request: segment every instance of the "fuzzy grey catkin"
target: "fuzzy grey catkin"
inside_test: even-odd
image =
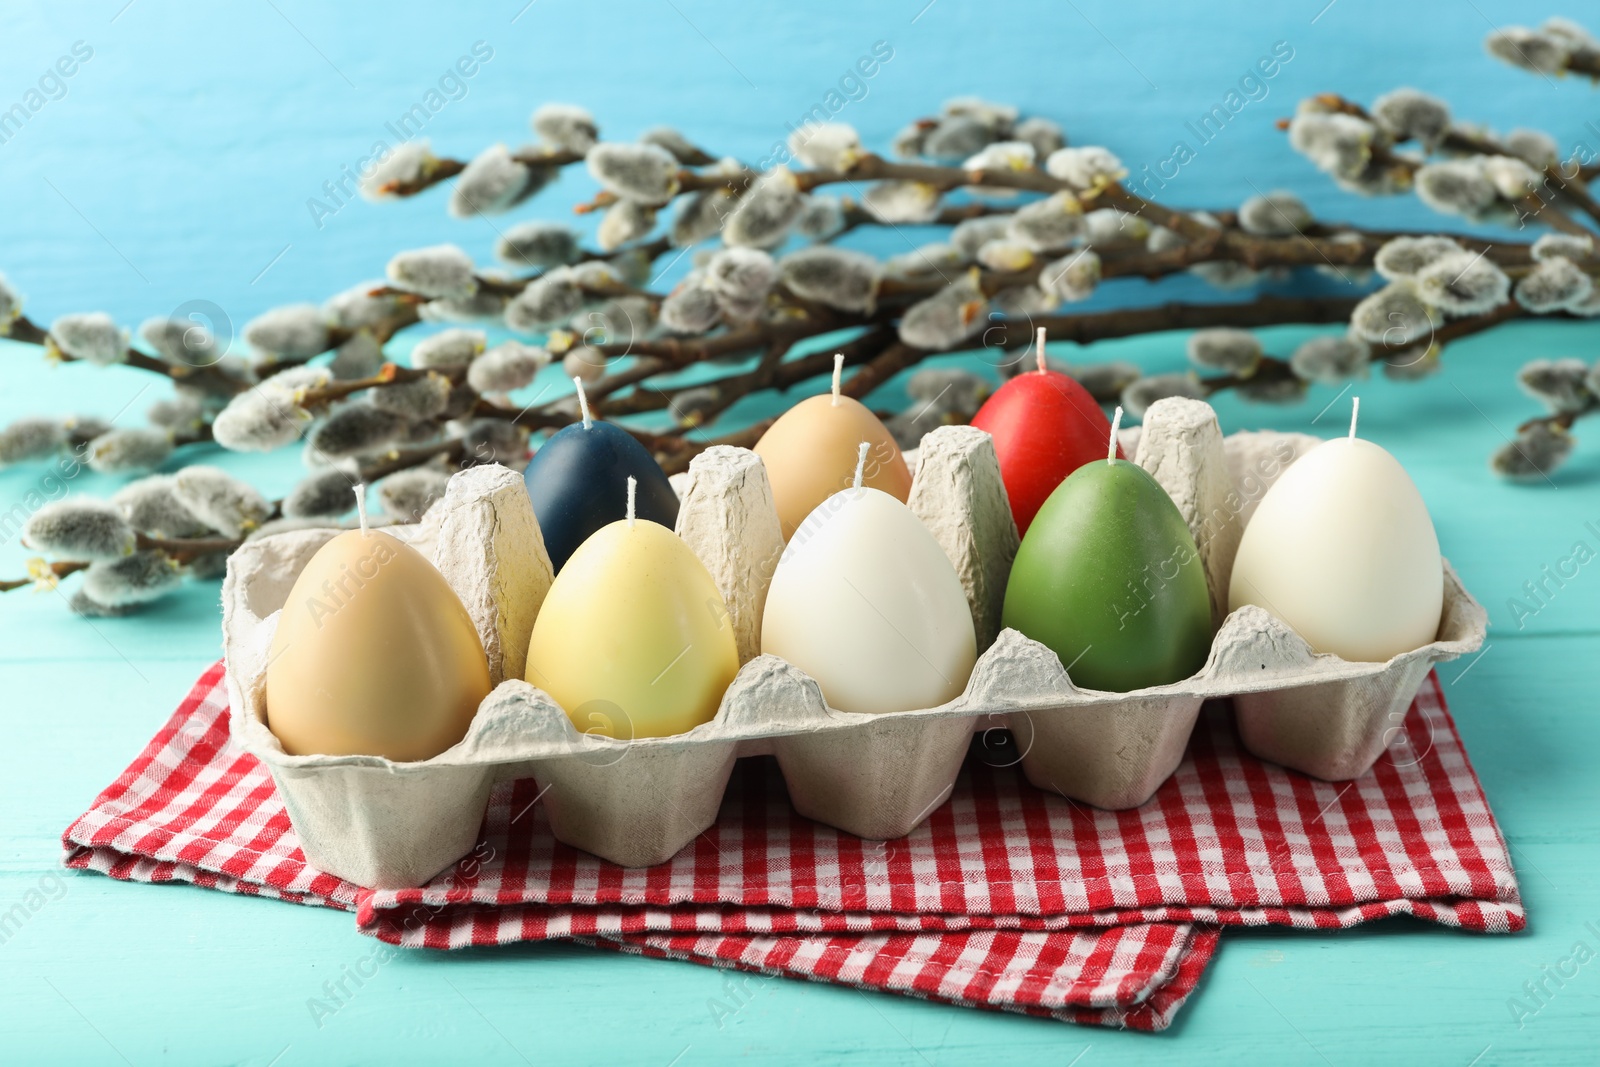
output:
[[[587,153],[598,142],[599,132],[597,122],[588,110],[576,105],[557,103],[546,103],[536,109],[530,119],[531,128],[546,142],[559,149],[579,155]]]
[[[703,161],[704,153],[680,131],[670,126],[656,126],[645,131],[638,139],[640,143],[652,145],[665,149],[681,164],[690,165]]]
[[[481,289],[466,298],[441,298],[428,301],[418,307],[418,316],[422,322],[462,324],[496,321],[502,316],[510,298],[506,293]]]
[[[583,307],[584,294],[571,267],[553,268],[531,282],[507,305],[504,315],[506,325],[517,332],[536,333],[565,322]]]
[[[526,436],[512,421],[500,419],[478,419],[469,423],[462,432],[463,446],[467,454],[481,463],[497,463],[520,470],[527,463],[528,451]]]
[[[181,584],[181,573],[166,554],[153,550],[143,550],[114,561],[95,562],[85,572],[81,593],[93,602],[113,609],[145,604],[171,593]]]
[[[523,388],[532,383],[538,372],[551,362],[551,354],[544,348],[515,341],[505,341],[489,349],[469,366],[466,381],[473,389],[482,394],[497,394],[510,393]]]
[[[207,537],[214,532],[184,505],[174,491],[174,477],[169,475],[153,475],[130,483],[111,496],[110,501],[122,514],[134,529],[149,536],[168,539]]]
[[[1054,251],[1065,249],[1084,236],[1086,228],[1083,211],[1075,195],[1062,192],[1033,202],[1022,207],[1009,218],[1005,231],[1012,240],[1019,241],[1036,251]]]
[[[1074,302],[1086,299],[1095,291],[1102,277],[1102,261],[1097,253],[1089,249],[1082,249],[1076,252],[1047,264],[1041,270],[1039,281],[1040,287],[1061,301]]]
[[[596,235],[597,242],[602,251],[613,251],[628,243],[647,236],[656,225],[657,207],[625,199],[614,204],[605,211]]]
[[[1486,173],[1481,158],[1472,158],[1445,160],[1424,165],[1415,173],[1416,194],[1430,207],[1443,213],[1475,218],[1482,215],[1495,205],[1500,198],[1497,189]]]
[[[1537,263],[1530,272],[1517,281],[1513,292],[1517,302],[1530,311],[1539,314],[1568,310],[1585,302],[1594,292],[1593,279],[1582,269],[1564,257],[1551,257]]]
[[[397,190],[415,186],[424,180],[437,160],[432,154],[428,139],[418,139],[399,143],[370,168],[360,179],[359,190],[364,197],[371,200],[380,200],[398,195]]]
[[[310,304],[295,304],[272,309],[249,321],[243,329],[243,338],[258,353],[296,360],[309,359],[327,350],[330,345],[327,316],[321,307]]]
[[[151,347],[158,356],[170,362],[190,366],[208,366],[218,361],[220,354],[215,336],[207,326],[187,319],[152,318],[144,321],[139,328],[140,337]]]
[[[681,198],[669,230],[670,239],[675,246],[684,247],[699,243],[718,235],[737,203],[737,195],[725,187],[697,192]]]
[[[1065,146],[1066,136],[1061,126],[1052,120],[1043,117],[1035,116],[1018,122],[1011,133],[1014,138],[1028,143],[1034,148],[1036,159],[1045,159],[1052,153]]]
[[[1508,300],[1511,286],[1510,279],[1497,265],[1486,257],[1464,251],[1444,255],[1430,263],[1415,275],[1415,284],[1418,295],[1422,300],[1452,316],[1460,316],[1481,314],[1500,306]]]
[[[564,355],[562,365],[564,376],[569,379],[577,378],[588,384],[598,381],[605,376],[608,360],[604,353],[588,345],[578,345]]]
[[[655,314],[651,301],[644,297],[629,295],[609,299],[576,315],[571,321],[572,328],[582,336],[586,343],[629,346],[636,341],[643,340],[655,324]]]
[[[1511,26],[1496,29],[1485,39],[1485,47],[1490,55],[1515,67],[1547,75],[1559,74],[1564,71],[1571,55],[1569,46],[1556,37],[1520,26]]]
[[[1409,87],[1401,87],[1382,95],[1374,101],[1370,110],[1377,122],[1398,140],[1415,139],[1427,151],[1433,150],[1450,127],[1451,117],[1447,104],[1439,98]]]
[[[1250,332],[1239,329],[1220,327],[1196,330],[1187,341],[1187,354],[1190,361],[1198,367],[1239,376],[1253,375],[1265,354],[1261,342]]]
[[[96,473],[115,474],[151,471],[170,458],[174,446],[171,435],[164,430],[149,428],[129,428],[112,430],[93,439],[86,448],[86,463]]]
[[[1367,344],[1347,336],[1328,336],[1309,339],[1296,348],[1289,360],[1292,372],[1305,380],[1323,384],[1335,384],[1351,378],[1365,376],[1371,359],[1371,351]]]
[[[714,326],[721,317],[721,308],[715,293],[706,286],[703,276],[691,275],[668,295],[661,305],[661,324],[671,332],[683,334],[702,333]]]
[[[507,228],[497,240],[495,254],[501,261],[514,266],[546,268],[564,266],[576,261],[581,253],[578,233],[565,225],[539,220],[518,223]]]
[[[423,421],[435,419],[444,413],[448,406],[452,388],[450,380],[438,374],[430,374],[408,382],[394,384],[371,390],[368,396],[368,402],[379,408],[402,416],[412,421]]]
[[[720,250],[712,255],[705,265],[705,285],[718,295],[732,301],[747,301],[765,298],[778,278],[778,264],[768,252],[752,248],[733,247]]]
[[[0,275],[0,337],[8,333],[13,322],[22,314],[23,298],[2,272]]]
[[[805,202],[795,176],[785,167],[780,166],[757,178],[726,218],[722,228],[723,241],[729,245],[762,248],[769,248],[781,243]]]
[[[998,141],[983,148],[962,162],[961,169],[968,171],[1023,171],[1032,169],[1035,162],[1035,152],[1032,144],[1024,141]],[[996,189],[984,190],[992,195],[1003,191]]]
[[[1590,391],[1587,381],[1591,368],[1582,360],[1574,358],[1558,359],[1536,359],[1524,365],[1517,373],[1517,382],[1526,393],[1543,403],[1554,414],[1584,412],[1596,402],[1596,396]]]
[[[952,228],[949,237],[949,245],[954,247],[961,256],[969,260],[975,259],[980,248],[991,241],[1005,238],[1010,228],[1011,216],[1002,214],[996,214],[964,220]]]
[[[1536,262],[1554,258],[1564,258],[1579,262],[1593,255],[1595,250],[1594,238],[1588,235],[1577,235],[1562,233],[1547,233],[1536,239],[1531,246],[1531,256]]]
[[[847,124],[831,122],[827,123],[807,123],[793,130],[788,139],[788,145],[792,154],[808,167],[823,170],[847,171],[861,154],[861,140],[856,130]]]
[[[23,524],[22,535],[24,544],[36,551],[67,561],[90,562],[119,559],[134,551],[136,540],[135,531],[116,506],[106,501],[83,496],[44,504]]]
[[[63,314],[53,322],[49,330],[50,338],[58,349],[71,358],[84,360],[103,367],[124,361],[127,355],[127,336],[108,313],[100,312]]]
[[[976,259],[981,266],[998,273],[1016,273],[1031,267],[1037,260],[1034,248],[1028,243],[1022,241],[1007,239],[989,241],[979,248]]]
[[[378,329],[393,319],[402,311],[402,297],[392,294],[371,295],[376,291],[380,291],[388,284],[384,279],[373,279],[358,284],[324,301],[323,309],[333,326],[352,332],[364,329]],[[467,268],[470,274],[471,266],[469,259]]]
[[[204,465],[194,465],[183,468],[173,476],[173,490],[179,501],[206,525],[228,537],[238,537],[260,525],[271,512],[271,506],[254,487],[216,467]]]
[[[343,405],[316,425],[308,437],[308,446],[313,452],[332,459],[358,456],[390,447],[402,439],[409,427],[409,421],[405,417],[363,401]]]
[[[984,325],[983,312],[987,302],[973,274],[969,272],[963,274],[935,294],[911,306],[903,315],[898,327],[900,341],[915,348],[938,351],[952,348],[976,333]]]
[[[815,241],[825,240],[842,232],[847,224],[843,201],[836,197],[824,195],[808,195],[793,223],[794,232],[802,237]]]
[[[1278,378],[1253,378],[1242,382],[1234,387],[1240,398],[1251,402],[1284,405],[1299,403],[1307,394],[1310,383],[1296,376]]]
[[[464,298],[476,291],[475,268],[470,256],[456,245],[442,244],[434,246],[400,252],[391,258],[386,267],[387,278],[396,287],[431,298]]]
[[[432,468],[414,468],[392,474],[378,483],[377,492],[379,502],[385,513],[399,522],[418,522],[429,508],[444,496],[450,477],[443,472]]]
[[[1140,417],[1158,400],[1174,397],[1184,397],[1192,399],[1205,399],[1205,387],[1191,374],[1171,373],[1142,377],[1129,384],[1122,392],[1121,405],[1131,416]]]
[[[1517,128],[1508,132],[1501,142],[1509,153],[1521,159],[1537,170],[1542,171],[1558,163],[1560,158],[1560,151],[1556,140],[1542,131],[1525,128]]]
[[[1439,258],[1461,252],[1463,247],[1448,237],[1429,235],[1418,237],[1400,237],[1392,239],[1380,247],[1374,258],[1374,267],[1381,276],[1390,281],[1411,277]]]
[[[920,137],[914,138],[917,155],[941,162],[951,162],[967,158],[998,138],[998,134],[993,127],[974,117],[958,115],[941,119],[933,127],[920,131]],[[896,150],[911,147],[912,139],[897,138]]]
[[[447,369],[466,366],[481,354],[486,346],[486,336],[483,330],[459,327],[445,330],[419,340],[412,349],[411,360],[414,367],[426,369]]]
[[[1090,146],[1060,148],[1046,157],[1045,170],[1050,176],[1067,183],[1077,190],[1084,191],[1117,181],[1127,176],[1127,170],[1120,158],[1103,146]]]
[[[448,202],[448,211],[454,217],[467,218],[502,214],[524,201],[544,187],[556,175],[554,169],[527,163],[514,157],[505,144],[495,144],[486,149],[468,163],[457,177]]]
[[[0,466],[8,465],[47,458],[60,452],[66,447],[68,440],[67,428],[58,420],[30,417],[17,420],[0,431]]]
[[[1430,336],[1437,323],[1436,315],[1417,294],[1415,287],[1410,281],[1402,280],[1391,283],[1360,301],[1351,315],[1351,332],[1360,339],[1376,344],[1401,345]]]
[[[1540,420],[1519,431],[1515,439],[1501,446],[1490,457],[1490,468],[1497,475],[1515,481],[1543,481],[1560,467],[1571,454],[1575,442],[1572,435],[1560,427]]]
[[[829,245],[818,245],[791,253],[779,263],[779,273],[784,285],[798,296],[842,310],[869,311],[874,307],[882,268],[875,258],[866,254]]]
[[[657,145],[603,142],[594,146],[586,155],[586,164],[591,176],[607,190],[621,197],[657,206],[665,204],[678,192],[678,163],[671,153]]]
[[[355,508],[354,486],[357,480],[353,475],[336,468],[330,468],[312,474],[297,483],[283,500],[282,511],[287,518],[339,518]]]
[[[1366,169],[1371,157],[1371,147],[1376,131],[1371,123],[1351,115],[1338,113],[1302,112],[1290,120],[1289,135],[1291,147],[1305,156],[1320,170],[1335,177],[1356,178]]]
[[[231,399],[213,422],[213,434],[218,444],[233,451],[269,451],[297,440],[313,417],[300,403],[299,392],[321,388],[331,380],[331,371],[326,368],[292,368],[271,377]]]
[[[928,222],[936,217],[940,207],[942,193],[935,186],[921,182],[901,180],[877,181],[867,188],[862,198],[862,205],[877,221],[892,224],[906,224]]]
[[[1291,192],[1276,190],[1266,194],[1252,196],[1241,205],[1238,215],[1239,227],[1248,233],[1259,236],[1272,237],[1294,236],[1303,232],[1313,221],[1311,213],[1302,200]]]

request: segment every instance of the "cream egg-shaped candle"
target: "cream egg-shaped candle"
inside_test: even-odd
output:
[[[1357,662],[1382,662],[1436,640],[1443,602],[1443,565],[1435,529],[1419,491],[1398,461],[1379,445],[1357,437],[1354,413],[1349,436],[1317,445],[1287,468],[1263,497],[1242,536],[1231,575],[1229,610],[1253,603],[1282,619],[1315,650]]]
[[[490,675],[481,640],[465,607],[435,566],[413,548],[388,533],[369,529],[364,528],[339,534],[317,551],[297,578],[283,607],[271,646],[265,693],[267,724],[286,752],[296,755],[375,755],[398,761],[425,761],[462,740],[481,701],[490,692]]]
[[[785,659],[815,679],[830,707],[849,712],[886,713],[937,707],[963,692],[976,660],[975,633],[968,603],[953,565],[931,533],[902,501],[859,482],[829,497],[807,517],[791,539],[774,572],[763,614],[762,651]],[[862,443],[859,462],[864,464],[869,445]]]
[[[627,517],[604,526],[579,545],[554,580],[537,617],[530,640],[525,677],[559,704],[580,731],[623,739],[665,736],[685,732],[714,718],[723,694],[740,668],[735,640],[725,601],[705,566],[672,530],[635,514],[637,484],[629,477]]]
[[[902,503],[910,497],[911,475],[901,451],[882,421],[862,403],[841,393],[842,355],[836,355],[831,393],[802,401],[776,420],[752,449],[763,460],[786,541],[823,500],[852,485],[859,444],[867,442],[870,454],[863,476],[865,486],[881,490]]]

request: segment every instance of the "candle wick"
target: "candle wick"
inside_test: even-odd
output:
[[[361,533],[364,537],[369,533],[368,520],[366,508],[366,484],[357,482],[353,488]]]
[[[592,424],[592,418],[583,383],[581,378],[575,376],[573,380],[575,384],[580,410],[583,428],[588,431]]]
[[[1108,465],[1115,462],[1117,449],[1117,436],[1123,414],[1122,406],[1117,406],[1112,420],[1108,451]]]
[[[1046,328],[1041,326],[1037,329],[1036,340],[1036,360],[1038,373],[1044,374],[1047,370],[1045,346],[1046,342]]]
[[[631,476],[627,480],[627,494],[626,517],[630,529],[634,527],[636,515],[636,479]]]
[[[1356,439],[1357,423],[1359,412],[1359,397],[1357,396],[1352,398],[1352,415],[1349,433],[1349,438],[1352,440]]]
[[[844,364],[844,357],[842,353],[836,353],[834,357],[834,363],[832,379],[832,406],[838,406],[841,398],[842,372]]]
[[[858,459],[854,476],[853,488],[859,492],[863,485],[865,464],[870,446],[868,442],[862,441],[858,449]]]

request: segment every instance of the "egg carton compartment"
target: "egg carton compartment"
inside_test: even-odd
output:
[[[1283,469],[1320,440],[1306,435],[1263,432],[1222,436],[1208,404],[1176,398],[1152,406],[1142,426],[1122,434],[1123,451],[1164,485],[1196,537],[1219,625],[1203,669],[1181,682],[1121,694],[1079,689],[1052,650],[999,625],[1006,581],[1018,541],[989,437],[970,426],[943,427],[923,438],[908,503],[955,564],[974,620],[981,655],[961,696],[939,707],[880,716],[829,708],[816,682],[785,660],[758,652],[766,588],[784,548],[763,466],[752,451],[728,447],[710,448],[675,485],[682,499],[677,527],[723,591],[742,666],[713,720],[681,735],[624,741],[580,730],[547,695],[521,678],[531,627],[552,576],[520,476],[501,467],[478,467],[456,474],[445,497],[418,526],[387,528],[433,559],[467,606],[486,648],[494,684],[461,743],[428,761],[398,764],[376,756],[288,756],[265,724],[264,679],[277,614],[301,568],[336,531],[298,531],[252,541],[233,556],[224,586],[224,634],[235,739],[269,766],[312,865],[379,889],[420,884],[470,850],[494,782],[532,776],[557,839],[623,865],[642,866],[664,861],[712,825],[735,759],[773,754],[798,812],[866,839],[898,838],[916,828],[949,794],[974,734],[1004,727],[1015,737],[1023,771],[1033,784],[1095,806],[1120,810],[1142,804],[1177,767],[1204,700],[1233,697],[1244,744],[1257,755],[1323,778],[1359,776],[1377,759],[1430,667],[1480,647],[1487,617],[1445,564],[1444,614],[1436,641],[1383,663],[1355,663],[1315,652],[1287,625],[1254,605],[1223,616],[1233,552],[1254,505]]]

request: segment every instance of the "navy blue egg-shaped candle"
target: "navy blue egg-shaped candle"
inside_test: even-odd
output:
[[[636,479],[635,516],[673,529],[680,505],[665,473],[646,449],[634,437],[616,425],[591,418],[581,382],[577,384],[583,419],[555,433],[536,452],[525,470],[525,481],[553,568],[558,572],[577,548],[594,532],[627,515],[628,478]]]

